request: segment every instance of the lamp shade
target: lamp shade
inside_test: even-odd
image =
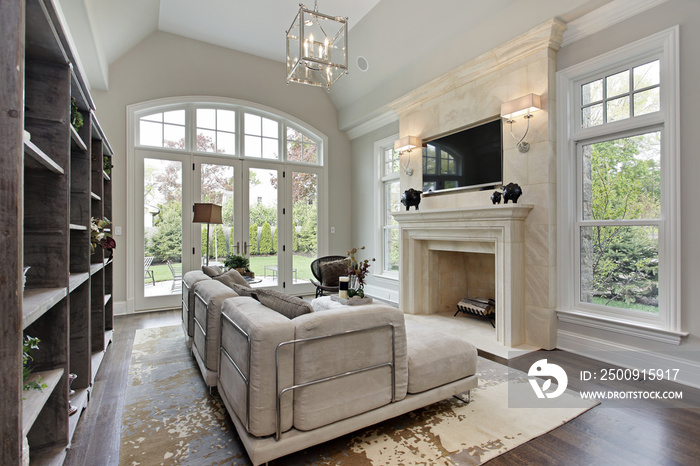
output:
[[[211,203],[194,203],[194,214],[193,223],[199,223],[222,224],[222,206]]]
[[[394,150],[400,152],[409,151],[415,148],[420,147],[421,143],[421,138],[414,136],[406,136],[394,142]]]
[[[529,94],[522,97],[503,103],[501,107],[501,117],[511,120],[519,116],[526,115],[541,109],[541,99],[539,95]]]

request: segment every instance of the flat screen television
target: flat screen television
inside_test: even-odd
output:
[[[428,193],[460,189],[490,189],[503,185],[502,118],[497,119],[427,141],[423,145],[423,193]]]

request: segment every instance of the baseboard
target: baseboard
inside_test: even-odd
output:
[[[127,302],[125,301],[117,301],[119,302],[114,302],[113,309],[113,314],[116,315],[124,315],[129,314],[128,309]]]
[[[676,382],[685,385],[695,388],[700,388],[700,361],[681,358],[673,355],[650,351],[601,339],[562,330],[557,331],[557,348],[576,354],[600,361],[627,368],[672,370],[679,369]],[[681,353],[683,350],[677,350],[672,353]]]
[[[386,301],[390,302],[394,304],[398,304],[399,300],[399,294],[397,290],[392,289],[374,285],[366,284],[364,290],[366,295],[370,296]]]

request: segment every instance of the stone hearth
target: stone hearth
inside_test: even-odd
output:
[[[436,209],[428,211],[397,212],[393,217],[400,223],[401,253],[400,306],[406,314],[432,314],[446,311],[442,296],[453,291],[440,292],[441,281],[446,282],[451,290],[455,288],[455,282],[451,278],[465,262],[464,255],[451,253],[476,253],[494,255],[494,267],[485,268],[494,274],[494,296],[496,303],[496,341],[508,347],[516,347],[526,343],[525,320],[525,230],[524,223],[533,206],[524,204],[513,204],[457,209]],[[470,270],[465,273],[480,273]]]

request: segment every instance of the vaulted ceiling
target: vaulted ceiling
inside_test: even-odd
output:
[[[368,100],[392,99],[456,67],[543,22],[557,15],[567,22],[611,1],[607,0],[442,0],[320,0],[317,5],[320,12],[349,18],[350,73],[334,84],[330,97],[337,109],[352,114],[353,108]],[[298,10],[298,0],[58,0],[77,46],[83,67],[93,88],[108,89],[109,65],[151,34],[160,30],[281,62],[285,61],[285,34]],[[365,73],[358,68],[356,61],[360,55],[370,64]],[[306,7],[313,8],[313,2],[308,2]]]

